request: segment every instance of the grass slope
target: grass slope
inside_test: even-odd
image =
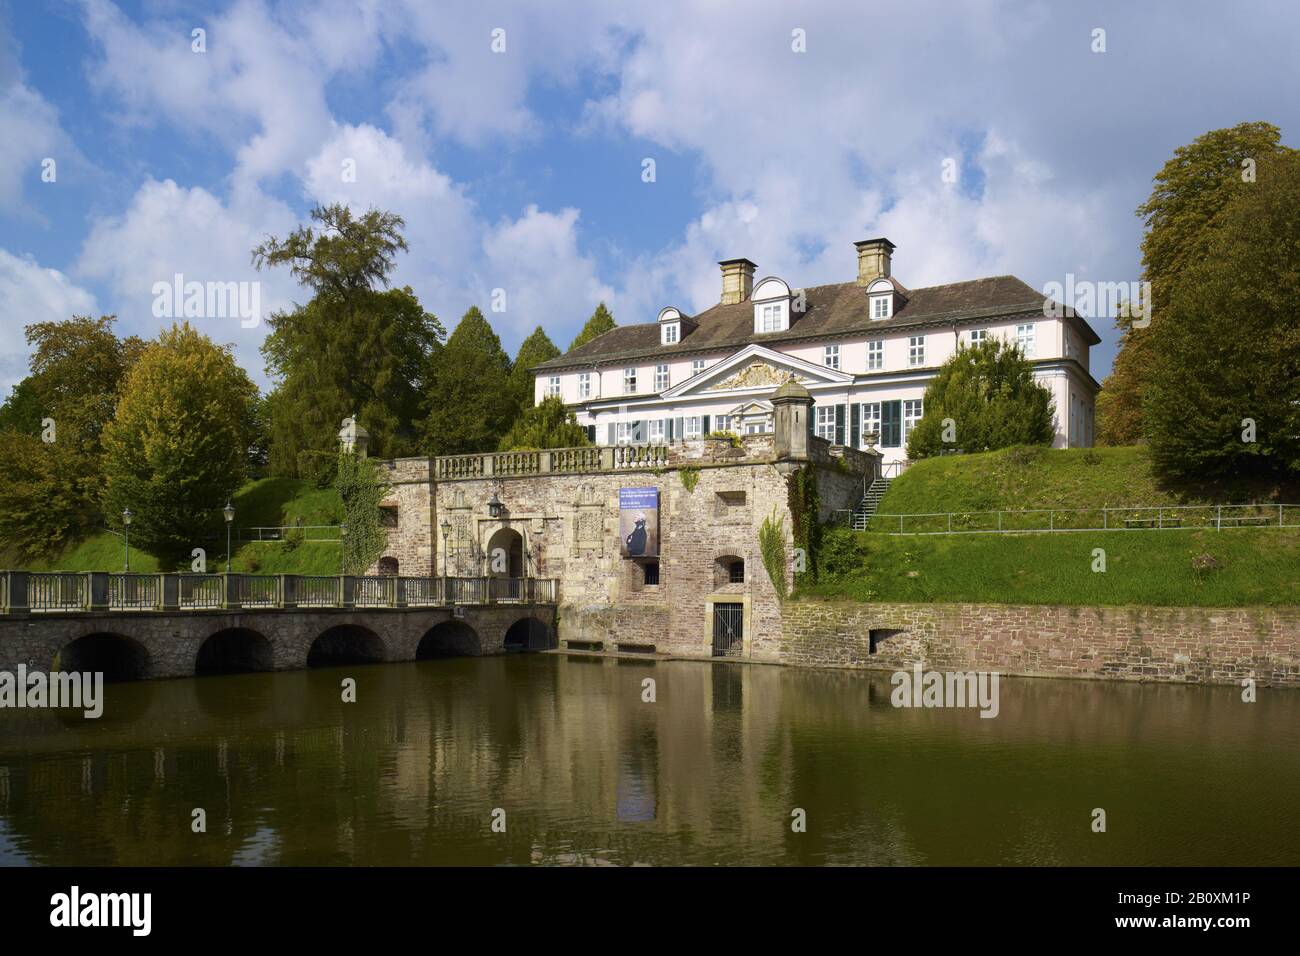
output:
[[[1046,508],[1091,508],[1157,505],[1219,504],[1274,500],[1300,504],[1300,491],[1257,481],[1239,480],[1210,487],[1193,483],[1174,484],[1162,481],[1155,473],[1145,446],[1087,449],[1015,448],[983,453],[920,460],[893,481],[880,506],[880,514],[908,514]]]
[[[318,488],[310,481],[285,478],[266,478],[248,483],[232,500],[236,513],[236,528],[242,536],[250,536],[249,528],[290,526],[300,517],[304,525],[337,525],[342,519],[342,505],[335,490]],[[340,550],[336,541],[303,541],[295,546],[289,542],[235,542],[232,568],[239,572],[306,574],[338,574],[340,562]],[[37,571],[121,571],[123,566],[123,538],[106,530],[81,542],[46,561],[30,563],[27,569]],[[176,568],[163,568],[157,558],[131,545],[131,569],[135,572],[156,572],[162,570],[190,571],[189,561]],[[208,571],[225,570],[225,538],[197,544],[206,547]],[[326,532],[316,531],[315,536],[323,537]]]
[[[1076,605],[1221,606],[1300,604],[1300,529],[1247,529],[1218,531],[1190,530],[998,535],[900,536],[837,529],[826,534],[821,583],[799,593],[864,601],[936,603],[1008,603]],[[1220,569],[1198,573],[1192,568],[1192,557],[1202,554],[1214,556]],[[1094,548],[1105,550],[1105,572],[1093,572]]]

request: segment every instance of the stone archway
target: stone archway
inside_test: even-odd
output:
[[[373,630],[356,624],[341,624],[329,628],[316,638],[309,649],[306,662],[308,668],[327,667],[345,665],[379,663],[386,659],[386,650],[384,642]]]
[[[270,671],[274,669],[274,651],[270,641],[259,632],[246,628],[227,628],[210,635],[200,647],[196,657],[195,676]]]
[[[533,617],[526,617],[515,621],[505,633],[503,643],[504,649],[508,652],[540,651],[551,648],[554,644],[552,630],[546,623]]]
[[[477,632],[464,621],[455,619],[441,622],[428,630],[418,644],[415,655],[417,660],[424,660],[451,657],[478,656],[482,655],[482,642]]]
[[[501,527],[490,536],[486,551],[488,576],[497,577],[521,578],[525,576],[524,545],[522,534],[510,527]]]
[[[103,672],[105,682],[140,680],[149,677],[151,659],[148,649],[141,643],[129,637],[112,633],[93,633],[78,638],[65,645],[58,654],[58,669],[64,672]]]

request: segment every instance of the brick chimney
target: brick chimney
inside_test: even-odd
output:
[[[754,274],[757,265],[744,257],[719,261],[722,274],[722,287],[721,304],[737,304],[750,298],[752,293]]]
[[[877,278],[883,277],[888,278],[891,274],[891,261],[894,244],[884,237],[860,241],[855,243],[858,255],[858,270],[857,285],[866,286]]]

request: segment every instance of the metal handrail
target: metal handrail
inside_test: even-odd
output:
[[[1300,504],[1249,503],[1245,504],[1107,506],[1095,508],[1057,508],[892,514],[879,511],[871,517],[867,528],[890,534],[915,535],[1095,531],[1173,530],[1213,528],[1217,530],[1245,527],[1300,527]],[[932,530],[908,530],[907,521],[929,525]],[[1070,516],[1093,515],[1092,522],[1071,521]],[[1029,517],[1047,515],[1047,522],[1024,523]],[[982,518],[988,518],[989,527],[968,527]]]

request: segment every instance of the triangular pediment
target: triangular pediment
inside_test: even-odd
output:
[[[792,380],[806,386],[852,382],[851,375],[806,361],[759,345],[748,345],[729,358],[701,372],[664,393],[665,399],[709,393],[742,392],[764,394],[770,392]]]

